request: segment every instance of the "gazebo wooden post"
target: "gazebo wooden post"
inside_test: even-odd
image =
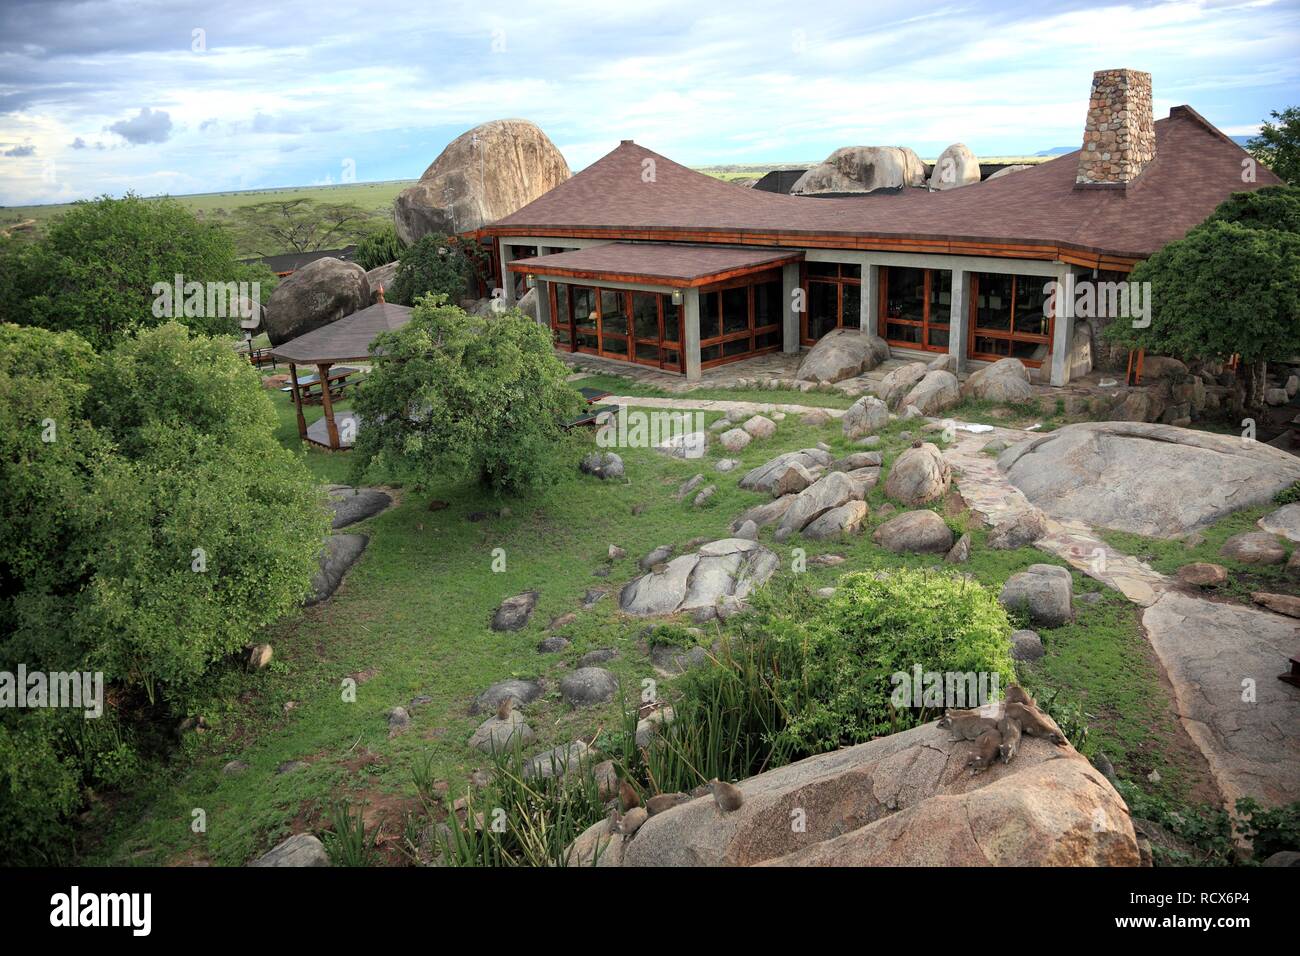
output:
[[[296,414],[299,433],[302,440],[306,441],[308,437],[307,428],[302,408],[300,388],[294,363],[289,363],[289,367],[293,396],[296,409]]]
[[[328,376],[331,364],[318,364],[317,367],[319,379],[322,387],[322,401],[331,450],[338,450],[340,446],[339,435],[333,411]]]

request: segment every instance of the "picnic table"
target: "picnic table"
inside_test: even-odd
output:
[[[346,366],[331,367],[328,377],[331,398],[341,395],[350,377],[355,374],[359,373],[359,369]],[[298,385],[302,401],[312,405],[321,402],[321,390],[320,377],[316,375],[309,375],[298,379]],[[280,388],[282,392],[292,393],[293,386],[292,382]]]

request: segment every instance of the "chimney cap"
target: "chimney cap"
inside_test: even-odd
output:
[[[620,145],[633,145],[635,142],[631,139],[620,139]]]

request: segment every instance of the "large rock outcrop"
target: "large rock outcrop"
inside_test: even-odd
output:
[[[1091,422],[1070,425],[1008,448],[998,459],[999,466],[1028,499],[1052,517],[1085,521],[1090,525],[1157,537],[1171,537],[1203,527],[1234,511],[1269,503],[1274,494],[1300,479],[1300,459],[1260,442],[1166,425],[1137,422]]]
[[[1072,748],[1025,736],[1015,759],[974,775],[966,766],[976,744],[952,740],[950,731],[931,724],[804,760],[740,782],[744,803],[734,812],[722,813],[711,794],[696,798],[650,817],[629,840],[610,836],[603,821],[574,843],[574,851],[603,849],[597,865],[658,866],[1139,866],[1137,839],[1124,802],[1104,776]]]
[[[928,185],[933,190],[943,190],[955,188],[979,182],[981,178],[981,172],[978,160],[970,149],[963,143],[954,143],[945,149],[938,158],[932,170]]]
[[[272,346],[277,346],[336,321],[370,304],[371,292],[365,270],[357,264],[326,256],[310,263],[281,281],[266,304],[264,326]]]
[[[399,194],[394,204],[395,229],[401,239],[409,244],[430,233],[453,234],[475,229],[513,213],[569,178],[570,170],[562,154],[536,124],[520,119],[506,119],[487,122],[470,130],[453,140],[426,170],[418,182]]]
[[[632,581],[620,591],[620,607],[625,613],[644,616],[692,612],[699,618],[706,618],[724,607],[731,609],[741,606],[752,590],[766,582],[780,565],[777,555],[754,540],[727,538],[702,545],[697,552],[678,557]]]
[[[905,147],[853,146],[837,149],[823,162],[809,169],[799,178],[791,189],[791,195],[812,195],[829,193],[864,192],[885,188],[920,186],[925,185],[925,166],[915,152]]]
[[[828,384],[857,376],[876,367],[890,355],[887,343],[879,337],[858,329],[845,328],[835,330],[822,337],[801,361],[796,377],[800,381]]]

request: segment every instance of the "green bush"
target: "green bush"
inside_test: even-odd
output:
[[[397,235],[393,226],[389,224],[358,242],[352,260],[368,271],[400,259],[406,247]]]
[[[130,193],[122,199],[104,198],[78,203],[51,224],[45,234],[33,242],[5,242],[0,249],[0,321],[75,332],[96,348],[107,347],[118,335],[170,321],[154,315],[155,283],[173,284],[178,273],[187,282],[260,282],[262,300],[269,298],[276,279],[264,266],[239,263],[231,237],[218,225],[199,222],[190,211],[171,199],[145,199]],[[206,334],[237,334],[239,320],[234,316],[186,316],[180,308],[172,313],[177,321]]]
[[[1295,482],[1290,486],[1277,493],[1274,497],[1274,502],[1279,505],[1284,505],[1294,503],[1300,501],[1300,482]]]
[[[355,392],[354,408],[367,422],[354,450],[353,467],[359,476],[375,461],[418,490],[425,490],[440,476],[468,476],[495,490],[512,491],[542,484],[563,467],[573,467],[573,445],[562,425],[583,407],[582,397],[566,383],[567,369],[554,355],[549,332],[514,310],[489,319],[470,315],[434,296],[419,301],[409,324],[378,339],[375,366]]]
[[[66,864],[70,829],[66,820],[80,804],[78,775],[72,761],[56,751],[54,734],[48,731],[56,715],[48,710],[19,715],[7,710],[0,719],[0,858],[9,866]]]
[[[486,260],[482,249],[475,243],[444,235],[428,234],[403,250],[389,300],[400,304],[413,305],[421,297],[431,294],[445,296],[448,302],[456,303],[473,293],[479,279],[485,272]]]

